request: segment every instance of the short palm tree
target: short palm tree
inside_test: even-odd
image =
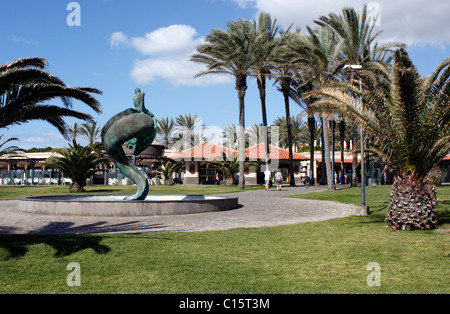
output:
[[[158,167],[158,170],[154,170],[151,172],[161,175],[161,176],[164,180],[164,185],[173,185],[174,183],[172,177],[175,172],[180,169],[184,167],[184,162],[182,161],[175,163],[169,160],[166,164]]]
[[[215,29],[205,38],[205,43],[197,48],[198,54],[194,54],[191,58],[191,61],[204,64],[208,67],[206,70],[199,73],[195,76],[200,76],[212,74],[227,75],[232,75],[235,79],[235,88],[237,91],[239,102],[239,156],[245,156],[245,98],[247,87],[247,78],[252,74],[251,69],[254,62],[253,48],[255,41],[255,27],[253,23],[245,19],[241,19],[228,23],[226,31]],[[242,157],[239,164],[239,188],[244,190],[244,173],[245,161]]]
[[[231,153],[227,154],[223,153],[220,157],[212,161],[207,161],[203,163],[208,167],[206,168],[213,168],[218,170],[224,175],[225,179],[225,185],[233,185],[237,183],[235,178],[238,173],[239,175],[239,170],[240,164],[239,159],[237,155]],[[259,165],[257,162],[248,161],[244,165],[245,168],[251,168],[258,169]]]
[[[76,143],[75,143],[67,148],[61,150],[62,157],[54,156],[50,157],[45,163],[44,165],[57,169],[64,173],[64,175],[72,179],[73,182],[70,188],[70,191],[75,192],[79,192],[84,191],[84,187],[86,184],[86,180],[95,173],[97,166],[104,164],[108,164],[110,160],[94,150],[89,146],[82,146]]]
[[[433,229],[437,223],[435,208],[437,199],[435,187],[428,176],[429,171],[442,160],[450,151],[450,100],[450,57],[442,62],[431,76],[426,78],[420,76],[405,50],[401,49],[395,52],[393,67],[386,73],[387,80],[368,72],[361,72],[362,92],[348,84],[340,88],[326,88],[312,93],[323,98],[316,105],[318,109],[342,113],[362,125],[371,145],[370,151],[379,157],[382,162],[397,173],[392,190],[386,219],[394,229],[408,230],[419,229]],[[360,95],[365,108],[360,109]]]
[[[69,128],[64,119],[66,117],[72,117],[83,120],[93,120],[89,114],[78,111],[72,110],[72,99],[77,99],[86,104],[97,113],[101,113],[101,105],[91,94],[101,94],[101,91],[94,88],[86,87],[68,87],[57,77],[46,71],[47,61],[42,58],[25,58],[16,60],[10,63],[0,66],[0,128],[4,128],[16,124],[21,124],[33,120],[42,120],[47,122],[54,126],[67,138]],[[64,106],[50,105],[44,103],[55,98],[60,98]]]

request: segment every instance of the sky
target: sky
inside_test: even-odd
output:
[[[206,76],[198,79],[193,76],[204,69],[201,65],[190,62],[189,58],[213,29],[225,29],[228,22],[242,18],[253,20],[262,11],[270,13],[280,27],[285,29],[291,24],[304,30],[306,25],[314,27],[314,20],[331,12],[340,13],[343,7],[353,7],[359,11],[366,2],[370,16],[378,16],[376,31],[383,31],[378,41],[395,41],[407,44],[409,54],[422,75],[427,76],[446,58],[450,56],[450,23],[447,16],[450,11],[450,0],[416,0],[401,1],[383,0],[374,1],[342,0],[160,0],[79,0],[75,2],[64,0],[17,0],[1,2],[2,14],[0,21],[0,64],[8,63],[18,58],[39,56],[45,58],[49,64],[47,70],[60,78],[69,86],[90,86],[101,90],[103,94],[97,97],[102,106],[102,115],[97,115],[83,103],[74,101],[74,109],[90,113],[101,127],[114,115],[128,108],[133,108],[134,89],[138,86],[145,94],[145,105],[158,119],[166,117],[175,119],[178,115],[191,114],[201,118],[204,125],[211,130],[224,129],[226,125],[238,124],[238,101],[233,79],[226,76]],[[5,133],[3,138],[18,137],[20,142],[10,143],[26,149],[33,147],[67,147],[67,143],[52,125],[38,121],[28,123],[0,130],[0,134]],[[246,98],[246,126],[262,123],[259,96],[255,80],[250,78]],[[267,89],[267,106],[269,123],[285,115],[283,97],[270,80]],[[299,115],[303,112],[299,106],[291,101],[291,115]],[[61,104],[58,99],[48,103]],[[69,125],[77,122],[68,118]]]

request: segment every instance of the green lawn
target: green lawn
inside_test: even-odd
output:
[[[0,200],[9,200],[27,196],[52,195],[61,195],[65,194],[69,195],[105,195],[109,194],[128,195],[132,195],[136,193],[136,186],[107,186],[97,185],[95,186],[85,186],[86,192],[76,193],[71,193],[68,186],[0,186]],[[167,186],[151,186],[149,194],[209,194],[232,193],[240,191],[237,186],[214,185],[206,186],[185,186],[181,185]],[[254,190],[263,189],[263,186],[248,186],[245,190]]]
[[[0,235],[0,293],[227,293],[247,294],[260,293],[296,294],[301,293],[450,293],[449,240],[450,187],[439,188],[438,214],[441,223],[438,230],[405,232],[391,230],[383,220],[389,192],[389,187],[367,188],[367,202],[373,212],[370,216],[345,218],[325,222],[266,228],[253,228],[206,232],[154,234],[62,236]],[[297,197],[330,199],[359,204],[360,188],[303,195]],[[80,263],[81,271],[81,287],[69,287],[66,280],[71,271],[65,268],[72,262]],[[381,286],[368,287],[367,278],[373,270],[366,270],[370,262],[377,262],[381,268]]]

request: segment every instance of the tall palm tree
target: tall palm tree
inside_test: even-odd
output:
[[[173,133],[175,128],[175,123],[172,117],[171,119],[170,117],[170,121],[168,117],[167,117],[165,118],[159,119],[158,122],[157,133],[162,137],[164,146],[167,148],[171,139]]]
[[[74,123],[73,125],[69,127],[68,134],[68,138],[72,143],[76,144],[77,142],[77,138],[81,133],[81,125],[77,123]]]
[[[291,120],[291,136],[293,145],[296,146],[304,144],[310,139],[305,137],[305,130],[306,128],[304,122],[296,117],[292,116],[290,120]],[[286,119],[283,115],[283,117],[278,117],[272,124],[279,127],[279,138],[283,148],[287,148],[289,143],[288,139],[287,130],[287,124]]]
[[[288,143],[289,157],[289,166],[290,186],[295,186],[295,180],[293,162],[292,136],[291,122],[290,107],[290,101],[292,78],[293,74],[291,69],[287,65],[279,68],[278,70],[279,76],[276,80],[279,85],[277,88],[282,94],[284,99],[285,110],[286,116],[286,127]]]
[[[322,16],[314,22],[323,27],[328,27],[336,33],[342,41],[342,55],[346,64],[357,65],[361,65],[366,69],[376,69],[380,66],[386,65],[390,60],[385,57],[396,48],[405,47],[400,43],[385,43],[379,46],[376,39],[383,31],[374,32],[375,23],[373,23],[367,13],[367,5],[364,5],[361,13],[359,13],[353,8],[347,7],[342,9],[341,15],[331,13],[327,16]],[[353,127],[352,139],[354,148],[352,168],[352,186],[357,186],[357,176],[356,169],[358,162],[356,151],[357,135],[356,129]],[[340,123],[340,129],[345,129],[345,122],[341,116]],[[353,71],[348,78],[349,82],[353,82]],[[341,137],[346,131],[340,131]]]
[[[82,123],[80,132],[88,141],[88,146],[94,146],[95,143],[99,140],[101,135],[102,129],[98,126],[96,121]]]
[[[202,135],[203,133],[204,126],[201,119],[196,116],[198,115],[193,115],[193,117],[190,113],[187,115],[179,115],[176,119],[175,129],[177,132],[173,139],[174,140],[181,141],[179,140],[186,141],[182,144],[185,149],[192,146],[199,144],[203,139]]]
[[[349,117],[364,127],[365,133],[371,144],[370,151],[389,167],[396,172],[395,180],[391,193],[386,220],[391,223],[392,228],[405,230],[420,229],[433,229],[437,223],[435,211],[436,199],[436,188],[426,174],[450,152],[450,57],[442,62],[431,76],[426,78],[420,76],[405,50],[395,51],[393,68],[389,69],[383,79],[369,72],[360,73],[363,88],[361,92],[349,83],[343,88],[324,88],[314,94],[323,98],[316,105],[318,110],[339,112]],[[359,108],[360,96],[363,102],[364,109]]]
[[[298,80],[307,84],[311,84],[314,89],[320,89],[336,82],[338,78],[338,74],[344,65],[340,55],[342,43],[329,28],[319,26],[315,30],[307,25],[307,36],[299,35],[288,45],[288,56],[290,56],[292,64],[296,65],[299,69],[296,73]],[[324,149],[328,188],[333,189],[334,184],[330,156],[329,133],[328,116],[322,116],[323,121],[322,125],[323,131],[323,145]],[[311,99],[306,100],[311,102]]]
[[[266,167],[268,167],[269,159],[269,150],[268,129],[266,105],[266,79],[271,76],[274,65],[272,61],[273,54],[276,48],[280,46],[283,42],[283,37],[279,38],[276,37],[278,32],[278,26],[276,26],[276,19],[273,21],[269,13],[261,12],[258,18],[258,22],[254,21],[256,34],[255,44],[254,46],[253,53],[255,61],[252,67],[253,74],[256,78],[260,98],[262,115],[262,128],[264,135],[262,139],[265,144],[265,151]]]
[[[4,128],[16,124],[21,124],[33,120],[42,120],[54,125],[67,139],[69,127],[63,118],[68,117],[72,117],[84,120],[93,120],[89,114],[78,111],[72,110],[72,99],[76,99],[82,101],[97,113],[101,113],[101,105],[91,94],[101,94],[102,92],[94,88],[86,87],[69,87],[64,84],[62,80],[46,71],[47,62],[44,58],[29,58],[19,59],[7,64],[0,66],[0,128]],[[51,105],[45,103],[56,98],[62,99],[63,106]]]
[[[255,27],[253,23],[245,19],[242,19],[228,23],[226,31],[215,29],[205,38],[205,43],[197,48],[198,54],[194,54],[191,58],[191,61],[207,65],[207,69],[197,74],[196,77],[212,74],[226,75],[232,75],[235,79],[235,88],[237,91],[239,102],[239,154],[240,158],[239,165],[239,189],[244,189],[245,147],[245,98],[247,87],[247,79],[251,73],[251,68],[254,63],[253,49],[255,41]]]
[[[225,142],[224,145],[229,148],[236,149],[238,148],[237,143],[238,145],[238,137],[239,131],[237,127],[233,124],[233,125],[226,126],[224,131],[223,132],[223,137]]]
[[[311,91],[314,87],[312,82],[305,83],[298,80],[293,80],[292,88],[291,97],[304,111],[307,115],[307,121],[309,133],[310,159],[310,171],[309,175],[310,179],[310,185],[315,185],[315,165],[314,167],[315,159],[315,141],[319,140],[320,136],[318,134],[319,128],[315,117],[315,113],[311,106],[314,101],[312,97],[307,99],[303,99],[303,94],[308,91]]]

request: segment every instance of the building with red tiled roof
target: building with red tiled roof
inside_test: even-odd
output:
[[[175,154],[170,157],[172,160],[177,161],[183,160],[185,163],[185,167],[183,179],[183,184],[205,184],[214,182],[214,176],[218,170],[212,169],[206,167],[205,161],[210,161],[222,157],[224,153],[228,155],[231,154],[236,157],[239,151],[216,144],[206,142]],[[261,166],[259,170],[251,168],[245,170],[245,182],[250,185],[262,183],[263,179],[263,173],[265,169],[265,155],[264,144],[257,144],[250,147],[245,150],[245,159],[248,161],[255,161],[259,162]],[[282,172],[287,184],[289,181],[289,151],[269,144],[270,160],[270,170],[274,172],[279,168]],[[306,177],[308,158],[301,154],[293,153],[294,169],[294,175],[296,183],[300,183],[302,177]]]
[[[235,156],[238,152],[236,150],[222,146],[223,145],[213,144],[209,142],[206,142],[201,144],[185,150],[171,156],[171,160],[172,159],[176,161],[183,160],[213,160],[220,157],[225,153],[226,155],[231,154]]]
[[[245,152],[246,159],[253,160],[265,160],[265,144],[260,143],[246,149]],[[289,160],[289,150],[279,148],[269,144],[269,150],[270,156],[268,157],[272,160],[285,160],[283,161]],[[310,159],[301,154],[293,152],[293,160],[298,161],[306,161]]]

